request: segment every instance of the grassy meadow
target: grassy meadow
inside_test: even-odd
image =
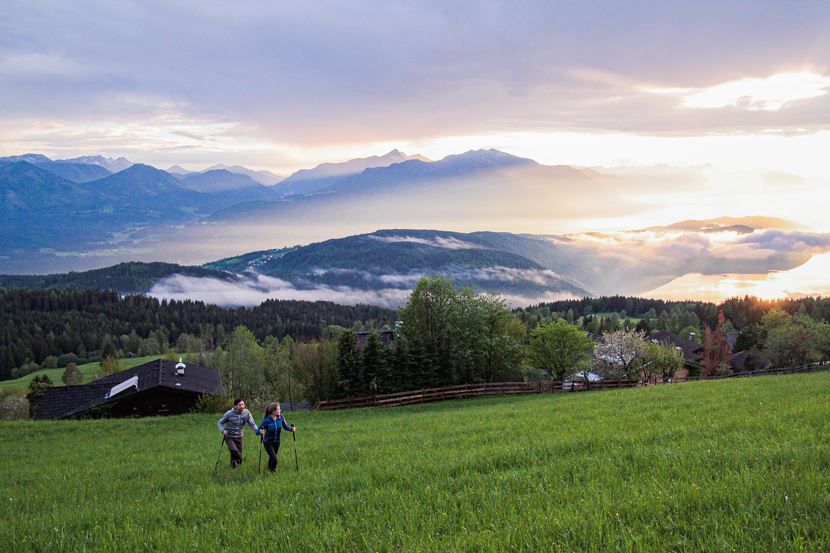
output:
[[[738,379],[581,394],[485,398],[392,409],[290,414],[287,420],[298,425],[297,446],[301,471],[295,472],[290,435],[284,437],[278,474],[257,474],[257,443],[246,429],[246,460],[240,470],[231,471],[224,450],[216,478],[213,471],[221,440],[212,415],[126,420],[0,423],[0,500],[3,504],[0,540],[8,551],[273,551],[817,551],[830,549],[830,373]]]
[[[56,368],[54,369],[42,369],[13,380],[0,381],[0,390],[7,389],[18,389],[23,390],[27,389],[30,383],[36,376],[45,375],[49,377],[55,386],[64,386],[61,378],[66,368]],[[98,361],[79,365],[77,365],[83,376],[82,384],[90,382],[94,379],[94,375],[98,372],[100,365]],[[119,359],[119,362],[124,369],[131,368],[162,357],[161,355],[153,355],[149,356],[126,358]]]

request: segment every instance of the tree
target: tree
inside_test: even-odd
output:
[[[291,359],[290,352],[285,349],[276,337],[270,336],[263,343],[264,396],[274,400],[288,400],[293,401],[294,392],[300,393],[296,385],[291,390],[291,378],[294,367]]]
[[[714,376],[723,373],[723,365],[727,364],[727,359],[731,353],[731,349],[727,342],[724,330],[725,316],[724,312],[721,308],[718,313],[718,320],[716,328],[713,330],[707,325],[704,331],[703,376]]]
[[[418,369],[415,380],[417,386],[442,385],[492,380],[519,374],[519,349],[517,337],[522,334],[514,322],[515,318],[502,299],[492,295],[478,295],[468,288],[455,289],[449,281],[441,277],[420,279],[413,291],[406,306],[399,311],[400,334],[407,339]]]
[[[391,384],[387,380],[388,375],[386,353],[377,333],[372,331],[368,337],[367,341],[362,354],[362,369],[365,391],[374,394],[383,392],[385,388],[392,388]]]
[[[45,358],[42,364],[42,368],[54,369],[58,367],[58,357],[51,355]]]
[[[701,344],[702,336],[699,326],[686,326],[680,330],[677,334],[680,338]]]
[[[145,340],[142,340],[138,349],[138,353],[140,356],[157,355],[160,351],[160,347],[158,343],[155,338],[151,337]]]
[[[107,356],[100,361],[99,368],[95,378],[100,378],[119,372],[124,369],[116,358],[111,356]]]
[[[337,343],[331,340],[317,342],[301,343],[294,346],[294,359],[297,366],[298,374],[304,385],[306,398],[313,403],[319,400],[331,399],[336,389],[338,377],[337,372]]]
[[[682,351],[669,342],[663,343],[653,343],[649,342],[646,346],[644,357],[645,362],[641,371],[641,377],[644,382],[648,382],[658,377],[665,383],[671,381],[675,373],[683,367],[685,363],[685,359]]]
[[[761,351],[768,364],[777,367],[799,366],[822,358],[827,330],[826,323],[818,323],[807,315],[797,315],[793,316],[779,309],[772,309],[764,315],[761,321],[761,333],[763,337]]]
[[[258,343],[252,332],[243,325],[239,325],[235,328],[227,342],[227,346],[220,362],[219,369],[227,392],[236,397],[256,398],[261,399],[268,393],[265,386],[264,355],[263,349]]]
[[[561,320],[538,326],[531,332],[528,350],[530,360],[539,368],[544,370],[555,380],[562,380],[570,372],[576,372],[586,367],[594,344],[588,335],[575,326]]]
[[[337,387],[339,395],[346,397],[359,395],[364,392],[365,388],[361,369],[356,337],[354,333],[350,331],[344,331],[340,335],[337,341],[337,368],[338,378]]]
[[[629,331],[621,330],[605,334],[594,351],[595,369],[607,378],[628,378],[639,377],[644,355],[648,344],[644,334],[633,330]]]
[[[402,337],[395,340],[392,346],[392,350],[390,355],[391,375],[390,379],[393,387],[393,391],[402,391],[416,389],[415,380],[416,366],[408,342],[405,338]]]
[[[40,369],[40,366],[36,363],[26,360],[28,361],[19,367],[19,368],[12,371],[12,377],[15,378],[21,377],[32,373]]]
[[[26,397],[29,402],[29,408],[30,416],[34,416],[36,408],[36,400],[44,395],[45,390],[53,386],[52,380],[46,375],[38,375],[33,378],[28,387]]]
[[[450,351],[454,333],[452,314],[456,300],[456,293],[450,281],[441,277],[432,277],[419,280],[410,296],[406,306],[399,311],[398,317],[401,322],[400,334],[413,341],[418,340],[440,359],[448,362],[454,355]],[[447,380],[450,375],[441,375],[441,380]]]
[[[83,375],[75,363],[69,363],[62,374],[61,378],[64,385],[77,385],[81,383],[83,378]]]
[[[116,357],[117,353],[117,349],[112,338],[109,334],[105,334],[102,340],[100,347],[100,354],[102,359],[108,357]]]

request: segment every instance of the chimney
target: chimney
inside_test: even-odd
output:
[[[175,366],[176,372],[174,373],[178,376],[183,376],[185,372],[186,365],[182,362],[181,356],[179,361]]]

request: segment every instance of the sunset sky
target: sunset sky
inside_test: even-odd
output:
[[[472,148],[496,147],[546,163],[587,165],[674,164],[715,164],[726,168],[776,170],[814,178],[827,174],[830,118],[830,9],[825,2],[696,2],[687,4],[644,2],[386,2],[382,3],[269,1],[228,2],[114,1],[61,3],[6,1],[0,31],[0,152],[7,155],[32,150],[55,156],[102,153],[159,165],[178,163],[196,168],[216,163],[240,163],[284,173],[321,162],[382,153],[394,147],[436,158]]]

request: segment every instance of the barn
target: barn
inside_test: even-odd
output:
[[[73,418],[150,416],[186,413],[194,407],[199,397],[204,394],[221,394],[223,390],[221,377],[216,369],[184,364],[180,358],[179,362],[164,360],[153,361],[113,374],[83,385],[48,388],[36,401],[33,419],[66,419]]]

